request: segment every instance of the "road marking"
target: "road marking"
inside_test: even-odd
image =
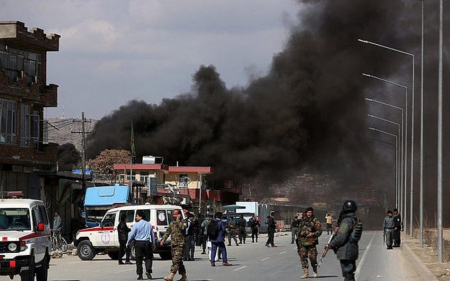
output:
[[[270,257],[267,257],[261,260],[259,261],[264,261],[270,259]]]
[[[358,264],[357,269],[355,272],[355,279],[359,279],[360,270],[363,264],[367,254],[371,246],[373,240],[377,232],[375,232],[372,237],[369,243],[363,256]]]
[[[286,253],[286,251],[282,251],[284,252],[278,253],[281,255]]]
[[[248,266],[243,266],[234,270],[235,272],[242,269],[246,268]]]

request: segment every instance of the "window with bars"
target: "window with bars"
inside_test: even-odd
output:
[[[16,143],[17,133],[17,105],[15,101],[0,99],[0,143],[12,144]]]

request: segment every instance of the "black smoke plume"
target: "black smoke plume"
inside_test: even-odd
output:
[[[384,92],[385,87],[360,75],[364,72],[398,81],[403,84],[410,83],[410,61],[397,54],[358,42],[359,38],[416,52],[420,45],[420,5],[404,1],[378,0],[365,1],[346,0],[304,0],[299,2],[299,24],[292,28],[290,37],[283,51],[273,57],[269,74],[253,80],[246,87],[229,89],[221,79],[219,72],[215,67],[202,65],[193,76],[193,86],[190,92],[171,99],[163,99],[159,105],[133,100],[101,119],[96,125],[94,132],[88,139],[87,158],[93,158],[105,149],[130,149],[130,123],[134,124],[135,141],[138,158],[147,155],[163,156],[166,164],[173,165],[178,161],[181,165],[214,166],[216,180],[232,180],[236,183],[257,179],[274,182],[299,172],[307,165],[319,171],[325,171],[356,182],[372,180],[373,163],[392,165],[378,159],[373,153],[372,135],[368,132],[366,96],[375,93],[369,89],[378,88],[379,94]],[[400,104],[402,99],[386,95],[384,97]]]

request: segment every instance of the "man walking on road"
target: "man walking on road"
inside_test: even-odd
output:
[[[313,276],[314,278],[318,277],[317,265],[317,250],[316,246],[318,243],[318,239],[322,233],[322,227],[319,220],[314,216],[312,207],[306,208],[304,216],[299,225],[299,231],[298,244],[299,246],[298,251],[301,261],[302,268],[304,273],[301,277],[302,279],[309,278],[308,265],[308,255],[313,269]]]
[[[352,200],[348,200],[344,202],[342,211],[339,218],[340,225],[339,225],[335,236],[328,245],[328,249],[333,249],[336,253],[341,265],[342,274],[346,281],[355,281],[354,274],[356,270],[356,262],[359,253],[358,242],[360,240],[362,233],[362,224],[356,216],[357,204]]]
[[[240,244],[244,243],[245,245],[246,239],[246,228],[247,222],[243,216],[244,215],[240,215],[240,217],[238,221],[239,233],[239,244]]]
[[[291,244],[294,244],[294,241],[296,241],[298,234],[299,227],[299,223],[298,216],[295,216],[292,222],[291,223]]]
[[[236,236],[237,222],[235,221],[234,220],[232,216],[229,217],[228,226],[229,229],[228,234],[228,245],[226,246],[231,246],[231,240],[232,238],[235,242],[236,246],[239,246]]]
[[[170,274],[163,279],[166,281],[172,281],[175,275],[178,271],[182,277],[179,281],[188,281],[185,267],[183,263],[183,253],[185,240],[184,237],[184,232],[187,227],[187,221],[181,219],[182,215],[180,209],[175,209],[172,213],[173,220],[170,224],[166,232],[162,238],[160,242],[160,246],[163,246],[165,240],[171,235],[171,245],[172,261],[172,265],[170,270]]]
[[[276,223],[274,219],[275,212],[272,211],[267,219],[266,223],[268,226],[268,239],[265,245],[267,247],[278,247],[274,245],[274,238],[276,226]]]
[[[402,221],[400,213],[398,213],[398,209],[396,207],[393,211],[393,216],[395,224],[394,231],[394,238],[393,247],[400,247],[401,241],[401,237]]]
[[[386,245],[388,250],[393,249],[392,245],[393,243],[393,238],[395,226],[395,222],[393,216],[393,214],[391,210],[388,210],[387,215],[384,220],[383,227],[385,234],[386,241]]]
[[[154,241],[154,236],[153,229],[151,223],[145,220],[145,213],[141,210],[136,213],[136,223],[129,234],[127,244],[128,245],[133,238],[135,241],[136,271],[138,276],[137,280],[143,280],[143,266],[142,268],[143,260],[145,263],[146,273],[147,279],[152,279],[152,274],[153,251],[155,246]]]
[[[128,233],[132,230],[126,225],[127,216],[125,213],[121,215],[120,222],[117,228],[118,233],[119,245],[119,250],[118,263],[119,265],[124,264],[122,258],[123,260],[124,253],[126,256],[126,260],[125,264],[131,264],[130,259],[130,255],[131,251],[130,247],[127,247]]]
[[[211,254],[211,266],[215,267],[215,260],[214,260],[217,249],[218,248],[219,248],[222,254],[222,258],[223,266],[230,266],[233,264],[228,263],[227,257],[227,253],[225,245],[225,235],[226,231],[225,228],[225,224],[222,220],[222,214],[221,212],[217,212],[215,213],[215,217],[214,219],[217,223],[218,232],[217,237],[210,237],[212,245]]]

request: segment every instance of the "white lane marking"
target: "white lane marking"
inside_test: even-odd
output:
[[[375,232],[372,237],[367,247],[366,246],[366,250],[357,266],[357,270],[355,272],[355,278],[356,280],[359,279],[360,270],[362,266],[372,244],[372,242],[377,232]]]
[[[242,269],[246,268],[248,266],[243,266],[234,270],[235,272]]]
[[[270,259],[270,257],[266,257],[266,258],[260,260],[260,261],[264,261]]]
[[[286,251],[282,251],[284,252],[278,253],[281,255],[286,253]]]

